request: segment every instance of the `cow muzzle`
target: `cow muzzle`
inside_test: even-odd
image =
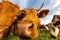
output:
[[[31,38],[37,38],[38,36],[38,32],[37,27],[33,27],[35,26],[31,23],[33,22],[27,21],[19,21],[15,27],[15,30],[16,34],[25,36]]]
[[[58,35],[59,31],[58,27],[54,27],[50,30],[51,36],[52,38],[56,38]]]

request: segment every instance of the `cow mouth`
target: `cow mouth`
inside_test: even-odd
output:
[[[53,27],[51,30],[51,38],[56,38],[58,35],[59,31],[58,27]]]

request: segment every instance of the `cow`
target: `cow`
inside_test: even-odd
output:
[[[47,26],[50,32],[51,38],[56,38],[58,36],[59,30],[58,26],[54,26],[54,24],[50,23],[46,25],[46,28]]]
[[[50,34],[51,38],[57,38],[58,35],[60,30],[60,24],[58,25],[57,21],[55,24],[52,22],[50,23],[49,23],[45,25],[42,25],[38,28],[41,30],[46,30],[50,31]]]
[[[51,31],[51,37],[56,38],[57,37],[60,30],[60,15],[54,15],[53,19],[52,20],[53,24],[54,28],[53,26],[54,29],[54,31],[52,31],[53,29]]]
[[[40,24],[41,22],[42,21],[38,18],[43,18],[44,17],[48,14],[50,10],[48,9],[42,9],[41,11],[41,9],[44,3],[43,2],[41,7],[40,8],[40,9],[37,10],[33,8],[30,8],[22,10],[21,9],[22,13],[20,17],[19,17],[14,26],[14,31],[12,32],[16,35],[21,36],[19,35],[25,36],[31,38],[37,38],[38,36],[38,26],[42,24]]]
[[[46,27],[50,30],[50,34],[52,38],[56,38],[57,37],[60,30],[60,15],[54,15],[51,23],[46,24],[45,27]]]
[[[1,12],[0,16],[1,20],[0,18],[0,24],[4,24],[0,27],[0,37],[1,39],[7,36],[10,32],[12,25],[13,23],[14,27],[13,33],[16,35],[20,36],[21,35],[31,38],[37,38],[38,36],[38,26],[42,24],[39,24],[42,22],[38,19],[41,18],[45,17],[49,12],[49,9],[45,9],[41,10],[42,7],[44,3],[42,3],[41,7],[37,10],[33,8],[23,9],[25,10],[20,10],[20,9],[17,5],[10,2],[8,1],[10,0],[3,0],[2,4],[4,5],[1,5],[1,9],[0,14]],[[4,9],[4,13],[3,11]],[[8,10],[8,8],[9,8],[9,9]],[[14,10],[13,11],[13,9],[14,9]],[[2,16],[1,17],[1,15],[2,15]],[[9,18],[8,19],[8,17],[9,17]],[[4,21],[3,22],[3,20],[4,20]]]

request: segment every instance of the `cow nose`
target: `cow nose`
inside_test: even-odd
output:
[[[32,23],[33,22],[25,21],[21,21],[16,24],[18,25],[15,25],[15,31],[14,29],[15,32],[14,33],[20,36],[20,35],[23,36],[21,35],[31,38],[37,38],[38,37],[38,33],[37,26]]]
[[[51,38],[57,39],[55,38],[57,37],[51,34]]]
[[[54,27],[54,29],[53,27],[51,31],[50,29],[51,35],[52,38],[56,38],[58,35],[59,31],[58,27]]]
[[[32,31],[32,23],[28,21],[26,22],[27,21],[23,21],[18,23],[18,28],[22,35],[23,34],[25,36],[29,37]]]
[[[29,24],[27,24],[25,30],[25,35],[29,36],[31,34],[32,30],[33,27],[31,23]]]

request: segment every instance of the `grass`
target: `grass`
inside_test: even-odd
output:
[[[60,40],[60,33],[56,39],[51,38],[50,35],[49,31],[45,30],[39,32],[39,37],[36,39],[31,39],[34,40]],[[24,40],[18,37],[19,36],[14,36],[13,33],[9,33],[11,34],[6,38],[2,40]],[[25,40],[26,40],[26,39],[25,38]]]

